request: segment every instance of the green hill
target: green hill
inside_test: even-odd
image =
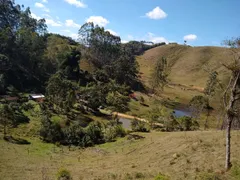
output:
[[[169,63],[172,67],[170,77],[171,83],[173,86],[167,88],[164,94],[172,98],[179,97],[182,102],[186,102],[195,94],[200,94],[197,91],[203,91],[207,81],[208,77],[208,73],[205,69],[217,71],[219,74],[219,79],[225,84],[229,77],[229,72],[223,67],[221,63],[227,64],[231,62],[233,57],[231,50],[229,48],[219,47],[204,46],[200,47],[192,47],[183,45],[173,44],[169,45],[161,46],[148,50],[142,55],[137,57],[138,62],[140,66],[140,72],[142,81],[147,84],[153,67],[155,63],[159,58],[166,57]],[[186,94],[186,90],[190,90],[192,91]],[[196,92],[193,92],[194,89]]]

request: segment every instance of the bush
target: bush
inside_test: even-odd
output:
[[[63,130],[64,138],[64,140],[65,144],[70,145],[83,146],[83,144],[82,140],[85,135],[85,133],[83,129],[80,125],[75,124],[73,125],[72,125],[68,127]]]
[[[150,128],[148,124],[147,126],[147,123],[137,120],[132,120],[131,123],[131,127],[133,131],[138,132],[150,132]]]
[[[126,133],[125,129],[121,126],[123,125],[119,125],[119,124],[117,125],[108,127],[105,129],[104,138],[106,142],[110,142],[114,141],[117,137],[125,137]]]
[[[169,180],[169,177],[164,175],[160,173],[153,179],[156,180]]]
[[[72,180],[72,179],[71,175],[69,171],[65,169],[60,169],[57,174],[57,180]]]
[[[240,179],[240,165],[237,164],[232,167],[230,172],[232,177],[237,178],[235,179]]]
[[[99,144],[104,142],[104,137],[102,124],[99,122],[94,122],[90,123],[88,127],[86,129],[86,133],[89,137],[93,144]]]
[[[14,117],[16,124],[17,125],[21,123],[27,123],[31,120],[29,118],[22,113],[17,113],[19,114],[15,114]]]
[[[42,120],[42,126],[40,130],[40,135],[43,139],[43,141],[49,142],[53,143],[62,141],[64,136],[63,135],[62,129],[61,128],[59,124],[51,122],[51,121],[48,117],[44,116]]]
[[[136,180],[137,179],[141,179],[145,178],[145,175],[143,173],[139,172],[138,171],[135,175]]]
[[[21,107],[23,110],[27,111],[33,109],[35,107],[30,103],[23,103]]]
[[[201,173],[194,179],[201,180],[222,180],[222,178],[220,177],[221,176],[215,173]]]
[[[199,125],[198,122],[191,117],[187,116],[184,116],[177,119],[178,123],[179,121],[180,126],[180,130],[187,131],[195,130],[199,129]]]

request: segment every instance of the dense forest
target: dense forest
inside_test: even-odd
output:
[[[68,136],[76,130],[78,135],[82,136],[80,132],[79,121],[72,123],[80,116],[73,110],[76,108],[82,112],[90,112],[99,115],[99,108],[106,108],[114,111],[123,112],[128,110],[129,94],[134,90],[145,90],[138,78],[139,74],[139,68],[135,56],[143,53],[144,51],[157,46],[165,45],[165,43],[153,44],[143,41],[132,41],[122,45],[120,37],[113,35],[102,27],[97,26],[92,23],[86,23],[78,30],[79,37],[77,40],[57,34],[53,34],[48,32],[45,19],[34,19],[29,8],[16,4],[11,0],[0,0],[0,68],[0,95],[20,98],[18,102],[10,103],[2,101],[1,111],[4,117],[3,126],[6,127],[8,124],[17,126],[21,122],[28,122],[29,118],[22,113],[23,110],[27,110],[33,108],[27,103],[27,99],[22,97],[23,94],[36,93],[44,94],[46,98],[43,103],[40,104],[42,121],[42,127],[40,134],[45,141],[52,142],[61,141],[65,138],[64,144]],[[67,121],[63,128],[50,120],[54,113],[59,115],[62,114],[67,116]],[[80,63],[83,60],[87,61],[94,69],[92,72],[81,70]],[[95,144],[101,137],[92,140]],[[6,129],[4,127],[4,133],[6,133]]]

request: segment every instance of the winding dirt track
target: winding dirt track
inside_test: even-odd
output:
[[[136,120],[148,123],[150,123],[148,120],[141,118],[129,115],[117,112],[113,112],[112,115],[117,115],[118,117],[125,118],[129,119]],[[152,124],[158,126],[163,127],[164,125],[160,123],[154,123]]]

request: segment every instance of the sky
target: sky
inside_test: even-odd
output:
[[[239,10],[240,4],[240,0],[15,0],[16,4],[24,5],[25,7],[30,7],[32,13],[32,17],[37,18],[45,18],[49,32],[56,33],[71,37],[77,40],[77,33],[81,26],[86,22],[93,22],[104,28],[114,35],[120,36],[123,43],[133,40],[142,40],[151,41],[155,43],[164,42],[176,42],[183,45],[185,39],[189,45],[196,46],[221,46],[222,40],[240,36],[240,15]]]

